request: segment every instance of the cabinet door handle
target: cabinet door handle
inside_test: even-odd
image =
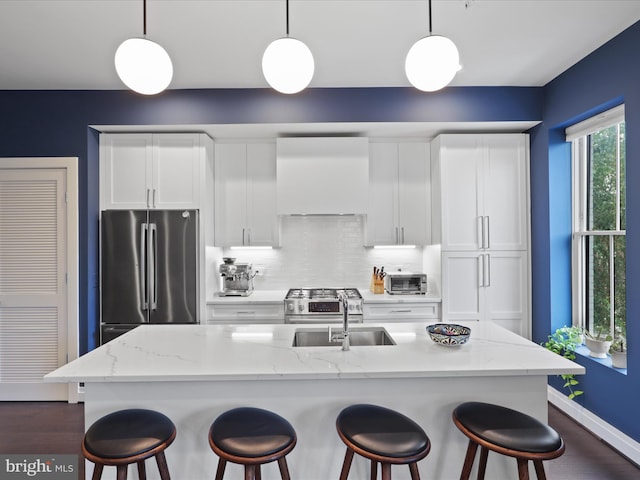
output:
[[[395,230],[395,243],[398,244],[399,242],[399,235],[398,228],[396,225]]]
[[[252,244],[251,237],[251,230],[249,227],[247,230],[247,245],[251,245]]]
[[[402,310],[391,310],[390,313],[410,313],[413,311],[410,309],[406,309]]]
[[[156,208],[156,190],[154,187],[153,192],[153,196],[152,194],[153,202],[153,208]]]
[[[148,209],[150,206],[150,190],[148,187],[146,190],[146,205]]]
[[[479,250],[484,248],[484,217],[482,216],[478,216],[477,219],[477,232],[478,246]]]
[[[477,258],[478,264],[478,283],[479,287],[484,287],[484,264],[483,255],[479,255]]]
[[[404,227],[401,227],[402,241],[401,243],[404,245],[405,243],[405,236]]]
[[[243,228],[242,231],[242,244],[244,247],[245,243],[245,228]]]
[[[239,315],[253,315],[257,312],[253,311],[237,311],[236,314]]]
[[[483,226],[483,232],[486,238],[482,240],[484,244],[486,249],[490,249],[490,218],[491,217],[488,216],[484,217],[485,221],[485,223]]]
[[[486,254],[486,286],[489,287],[491,286],[491,261],[490,254]]]

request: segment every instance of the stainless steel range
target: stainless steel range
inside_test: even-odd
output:
[[[344,308],[340,296],[346,296],[349,323],[363,323],[363,303],[362,296],[356,288],[297,288],[289,290],[284,300],[285,316],[285,323],[342,323]]]

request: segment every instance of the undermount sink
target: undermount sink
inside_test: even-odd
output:
[[[349,327],[349,342],[351,346],[373,346],[396,345],[395,341],[388,333],[384,327]],[[343,340],[339,339],[332,341],[329,338],[329,332],[328,328],[306,328],[296,330],[294,336],[292,347],[300,347],[341,346]],[[337,325],[332,328],[332,333],[336,334],[341,333],[342,327]]]

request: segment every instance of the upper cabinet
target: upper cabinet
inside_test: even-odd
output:
[[[276,143],[215,143],[215,245],[220,247],[237,246],[277,246],[279,240],[276,210]]]
[[[384,142],[386,143],[370,143],[369,184],[369,203],[367,215],[366,245],[425,245],[431,243],[430,153],[427,142]]]
[[[201,207],[201,183],[204,171],[205,143],[209,138],[202,134],[183,133],[159,134],[132,134],[102,134],[100,138],[101,200],[101,209],[192,209]]]
[[[500,250],[526,250],[528,246],[528,218],[526,214],[527,203],[528,161],[527,135],[518,134],[452,134],[439,136],[432,142],[434,215],[433,230],[433,242],[442,244],[442,250],[449,251]]]

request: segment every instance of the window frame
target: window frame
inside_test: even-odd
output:
[[[626,229],[621,229],[621,198],[620,165],[621,155],[619,147],[616,156],[617,183],[616,188],[616,225],[614,230],[588,230],[589,207],[588,203],[589,161],[589,135],[612,126],[618,126],[618,145],[620,145],[620,124],[625,122],[624,105],[620,105],[612,109],[585,120],[566,129],[566,140],[571,142],[572,192],[572,228],[571,247],[572,279],[571,283],[572,297],[573,325],[586,329],[590,328],[588,314],[589,283],[587,277],[587,238],[605,236],[609,237],[609,290],[610,294],[609,319],[609,334],[615,337],[615,305],[614,298],[615,284],[614,237],[626,237]]]

